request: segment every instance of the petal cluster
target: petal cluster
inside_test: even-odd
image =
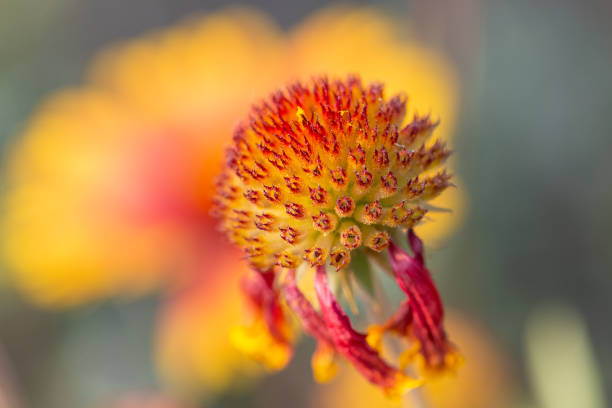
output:
[[[389,246],[390,230],[399,227],[410,228],[420,222],[427,211],[425,202],[437,196],[450,185],[450,177],[446,170],[433,171],[450,153],[443,143],[428,141],[436,125],[428,116],[416,116],[405,125],[406,97],[400,94],[387,99],[382,84],[365,85],[356,77],[333,81],[321,76],[306,84],[294,83],[253,108],[249,120],[237,128],[229,151],[225,169],[217,183],[216,213],[222,220],[222,228],[234,243],[243,248],[251,264],[257,269],[266,270],[274,266],[294,268],[304,263],[314,266],[324,265],[328,261],[339,270],[349,264],[352,251],[362,247],[378,252]]]

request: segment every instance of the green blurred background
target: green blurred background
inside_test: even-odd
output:
[[[376,1],[376,7],[404,18],[419,40],[449,56],[460,75],[460,109],[455,141],[458,170],[469,198],[469,213],[460,230],[432,255],[432,269],[442,271],[437,278],[447,306],[475,316],[489,327],[509,353],[518,382],[515,406],[553,408],[555,392],[563,402],[567,395],[589,395],[579,407],[606,407],[603,397],[612,402],[612,170],[612,3],[602,0],[512,1],[452,0],[438,1]],[[27,304],[5,284],[0,289],[0,358],[24,406],[58,408],[91,406],[111,394],[134,389],[155,389],[157,385],[151,357],[151,339],[158,302],[155,296],[128,302],[110,302],[63,312],[39,310]],[[3,0],[0,21],[0,134],[4,152],[41,98],[57,88],[80,84],[88,60],[103,46],[178,21],[192,13],[218,10],[227,2],[186,0]],[[285,406],[288,395],[294,408],[307,406],[304,397],[313,387],[307,368],[308,351],[299,349],[297,362],[284,372],[265,379],[257,389],[230,393],[207,406]],[[327,2],[259,1],[248,3],[273,17],[287,29]],[[575,347],[574,336],[586,335],[585,348]],[[527,330],[533,326],[544,327],[544,334]],[[586,373],[574,362],[587,360]],[[553,343],[539,344],[546,337]]]

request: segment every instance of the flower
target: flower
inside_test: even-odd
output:
[[[286,289],[289,306],[296,311],[308,333],[317,339],[320,350],[332,350],[348,359],[362,375],[392,396],[422,383],[406,376],[402,366],[416,360],[426,375],[454,369],[460,361],[443,328],[443,309],[438,292],[424,263],[423,245],[412,228],[420,222],[428,210],[427,203],[451,185],[448,171],[439,168],[450,154],[444,143],[429,140],[436,126],[428,117],[415,116],[405,124],[406,96],[400,94],[388,98],[381,83],[363,84],[358,77],[350,76],[345,79],[316,78],[306,84],[296,82],[253,107],[248,121],[238,125],[227,153],[226,166],[218,179],[214,213],[220,220],[221,228],[234,244],[242,248],[252,268],[260,273],[267,284],[254,287],[262,296],[276,300],[283,280],[281,272],[288,269]],[[350,268],[352,252],[361,252],[373,256],[387,248],[393,273],[406,298],[395,315],[384,325],[373,329],[370,337],[355,331],[328,285],[328,264],[337,272]],[[389,365],[379,352],[383,332],[392,332],[413,342],[413,347],[402,355],[400,368]],[[316,268],[315,288],[320,310],[319,315],[298,292],[293,269]],[[408,230],[408,240],[414,256],[407,255],[391,238],[400,229]],[[267,326],[273,336],[278,338],[276,324],[268,322]],[[319,375],[319,361],[313,361],[316,377],[328,377]],[[267,347],[259,352],[268,353]]]
[[[231,323],[240,317],[238,282],[247,272],[235,252],[215,238],[210,212],[214,176],[223,160],[223,150],[235,122],[247,114],[250,104],[283,81],[325,72],[338,76],[358,71],[365,80],[385,78],[391,90],[410,89],[415,101],[407,109],[426,113],[431,110],[445,117],[438,130],[444,139],[449,137],[455,110],[456,85],[448,64],[435,53],[396,33],[393,21],[373,9],[329,8],[317,12],[286,34],[264,16],[250,10],[228,10],[204,16],[107,48],[95,59],[83,85],[54,93],[41,104],[14,143],[9,159],[1,231],[3,260],[17,288],[31,301],[44,307],[71,307],[119,296],[138,296],[162,287],[164,294],[156,341],[157,361],[164,380],[182,391],[215,391],[239,382],[239,374],[258,371],[243,360],[226,339],[231,331],[234,344],[241,341]],[[433,212],[427,216],[437,220],[416,226],[427,241],[448,234],[461,216]],[[453,188],[436,199],[436,206],[459,208],[460,190]],[[247,301],[244,328],[257,327],[259,310]],[[331,355],[325,347],[318,355],[322,373]],[[361,56],[360,44],[374,44],[367,60]]]

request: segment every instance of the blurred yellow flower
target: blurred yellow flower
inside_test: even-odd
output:
[[[174,227],[166,218],[164,206],[175,204],[162,202],[175,198],[163,189],[182,189],[173,179],[181,164],[182,145],[174,145],[162,129],[156,129],[134,120],[129,109],[107,94],[92,90],[65,91],[52,97],[34,118],[10,157],[9,190],[5,198],[5,210],[2,229],[4,257],[14,275],[16,282],[31,299],[39,303],[58,305],[73,304],[114,294],[118,291],[137,291],[150,287],[161,275],[172,252],[180,250],[178,242],[171,242],[170,230]],[[164,155],[164,168],[158,168],[157,156]]]
[[[234,285],[244,266],[235,261],[236,254],[211,238],[212,224],[208,216],[213,190],[213,181],[236,120],[245,116],[251,103],[291,79],[306,79],[322,72],[332,75],[360,74],[364,82],[384,78],[390,94],[409,89],[418,106],[409,104],[409,114],[434,112],[443,119],[437,133],[447,140],[452,130],[456,108],[456,86],[452,72],[442,58],[395,30],[394,21],[371,9],[335,8],[322,10],[286,34],[264,16],[250,10],[229,10],[198,18],[107,49],[93,63],[85,85],[56,93],[43,103],[16,140],[8,164],[1,233],[3,258],[16,284],[31,301],[47,306],[71,306],[119,295],[136,295],[160,286],[172,288],[161,318],[157,347],[162,374],[173,384],[188,388],[221,388],[232,382],[235,370],[248,371],[227,341],[228,324],[237,316]],[[438,213],[438,220],[419,227],[425,241],[447,235],[461,216]],[[450,189],[432,204],[461,210],[462,196],[457,189]]]
[[[466,356],[466,362],[456,374],[440,377],[426,384],[419,391],[430,408],[503,408],[509,406],[514,394],[512,368],[504,352],[488,331],[479,324],[463,316],[451,311],[446,318],[447,329],[453,334],[453,340],[460,344],[462,354]],[[350,406],[354,408],[385,407],[397,407],[397,403],[392,402],[382,396],[376,388],[367,382],[352,369],[346,369],[335,382],[330,383],[329,386],[320,388],[312,403],[312,407],[329,408],[343,406]],[[407,402],[406,406],[414,406]],[[406,401],[411,401],[409,395]]]
[[[164,380],[174,389],[184,394],[190,394],[199,389],[210,390],[222,389],[256,371],[258,367],[251,361],[242,357],[238,350],[228,344],[228,334],[240,316],[239,278],[249,272],[246,264],[240,261],[240,254],[218,247],[221,257],[208,256],[197,270],[198,276],[192,283],[169,295],[161,311],[157,336],[157,363]]]
[[[41,304],[68,305],[151,288],[171,272],[174,280],[176,264],[191,263],[192,249],[202,233],[202,223],[206,224],[214,174],[222,158],[222,151],[237,116],[245,112],[251,100],[266,91],[278,76],[278,33],[261,17],[243,12],[227,12],[184,25],[107,51],[93,64],[91,81],[81,88],[53,95],[35,114],[18,140],[10,160],[2,231],[4,257],[18,284],[31,299]]]

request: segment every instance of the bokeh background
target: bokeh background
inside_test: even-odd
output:
[[[612,3],[604,0],[507,1],[449,0],[441,1],[381,1],[370,4],[397,18],[418,41],[445,56],[456,70],[459,86],[459,102],[453,142],[456,153],[456,169],[468,198],[468,210],[461,227],[428,254],[447,308],[469,319],[492,344],[490,374],[476,378],[484,391],[501,370],[508,387],[501,387],[490,407],[603,408],[612,405],[612,185],[612,74]],[[102,301],[64,310],[48,309],[32,305],[12,286],[6,273],[1,273],[0,286],[0,406],[57,408],[103,406],[125,394],[164,394],[153,361],[153,336],[161,295]],[[185,0],[4,0],[0,17],[0,135],[4,158],[10,160],[11,145],[42,98],[56,89],[80,84],[89,61],[103,47],[180,21],[197,13],[210,13],[228,6],[226,2]],[[321,389],[312,380],[307,363],[311,345],[305,343],[288,369],[251,384],[231,388],[202,403],[208,407],[314,407]],[[329,2],[256,1],[248,5],[267,14],[287,30]],[[143,406],[134,398],[121,406]],[[174,406],[159,400],[154,407]]]

